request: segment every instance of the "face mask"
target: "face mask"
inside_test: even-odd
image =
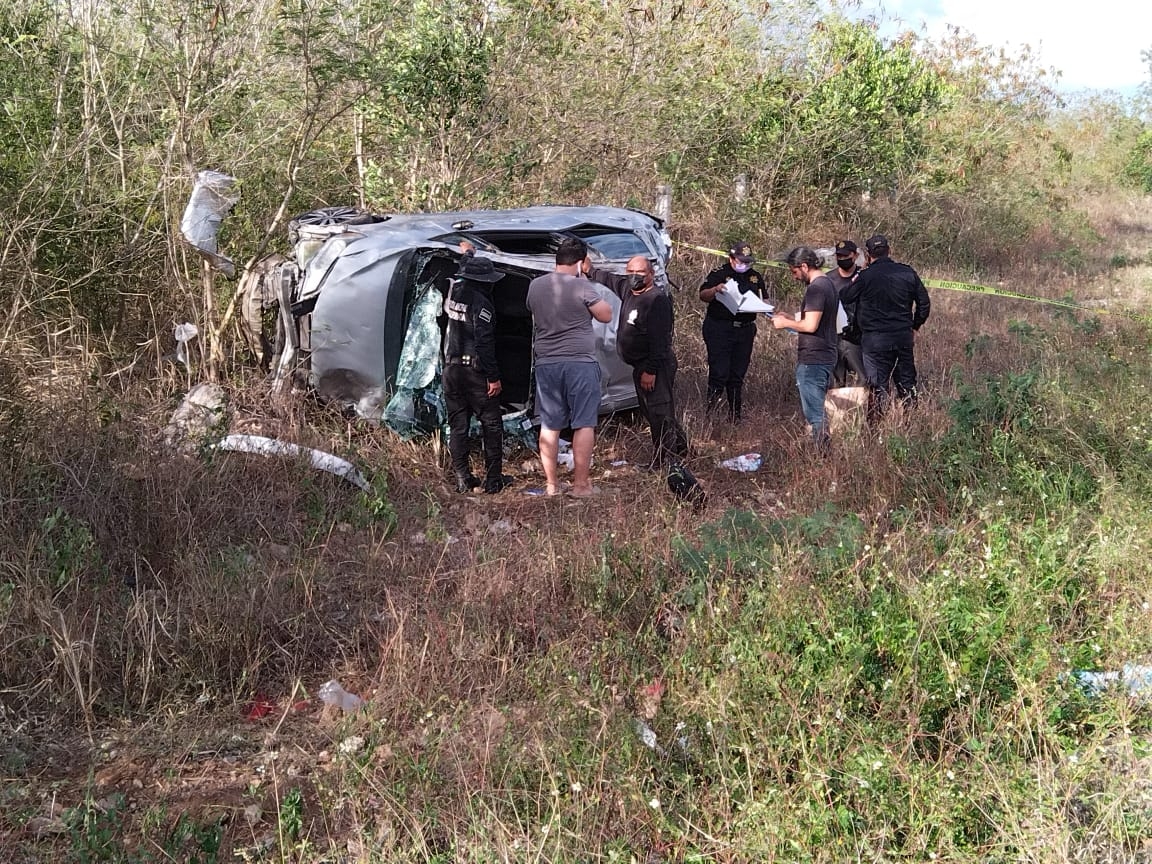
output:
[[[742,273],[746,272],[750,269],[751,265],[749,263],[738,262],[730,264],[733,270],[738,273]]]
[[[645,274],[637,273],[630,273],[626,274],[628,281],[627,283],[630,291],[639,292],[645,288],[646,276]]]
[[[849,271],[853,269],[855,265],[854,259],[837,259],[837,266],[844,271]]]

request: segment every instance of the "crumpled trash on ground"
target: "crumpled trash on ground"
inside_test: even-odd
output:
[[[363,707],[364,701],[361,697],[346,691],[339,682],[334,679],[328,681],[319,688],[318,695],[321,701],[326,705],[337,708],[345,712],[353,712]]]
[[[229,278],[234,278],[236,273],[235,265],[230,259],[218,253],[217,234],[223,220],[239,200],[240,196],[236,178],[221,172],[206,170],[197,173],[193,191],[181,220],[181,233],[188,243],[198,250],[214,267],[224,273]]]
[[[1118,671],[1097,672],[1086,670],[1073,670],[1071,676],[1087,696],[1098,697],[1110,691],[1118,691],[1140,701],[1152,701],[1152,665],[1143,665],[1127,663]]]
[[[225,437],[215,445],[216,449],[232,452],[239,452],[270,456],[286,456],[295,459],[308,454],[313,468],[325,471],[343,479],[365,491],[370,491],[370,485],[362,473],[351,462],[326,452],[261,436],[242,434],[233,434]]]
[[[557,463],[560,468],[570,471],[574,469],[574,455],[571,449],[571,441],[563,438],[558,439],[557,456]]]
[[[186,322],[175,326],[174,331],[174,337],[177,343],[176,357],[176,361],[186,366],[188,365],[188,343],[194,338],[198,337],[198,328],[192,323]]]
[[[639,740],[648,748],[655,751],[659,749],[656,733],[647,722],[639,718],[634,718],[633,723],[633,728]]]
[[[758,471],[762,464],[762,457],[760,453],[747,453],[720,462],[720,466],[728,470],[747,473]]]
[[[205,444],[207,439],[226,425],[225,392],[218,384],[203,382],[192,387],[172,416],[164,432],[164,440],[168,446],[189,452],[193,452]]]

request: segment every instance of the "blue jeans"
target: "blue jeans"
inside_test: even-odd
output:
[[[802,410],[806,420],[811,425],[813,439],[819,444],[825,444],[829,438],[825,415],[825,397],[831,380],[834,364],[799,364],[796,368],[796,380],[801,400]]]

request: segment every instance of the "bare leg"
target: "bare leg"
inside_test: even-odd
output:
[[[595,437],[595,427],[586,427],[573,430],[572,448],[574,464],[572,495],[576,497],[581,497],[591,495],[593,490],[590,480],[590,467],[593,453]]]
[[[558,480],[558,467],[557,462],[560,430],[551,430],[542,426],[539,435],[539,451],[546,482],[546,494],[551,495],[557,495],[560,491]]]

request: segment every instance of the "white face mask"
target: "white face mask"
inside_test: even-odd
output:
[[[751,266],[750,264],[741,262],[737,262],[730,264],[733,270],[738,273],[743,273],[749,270]]]

